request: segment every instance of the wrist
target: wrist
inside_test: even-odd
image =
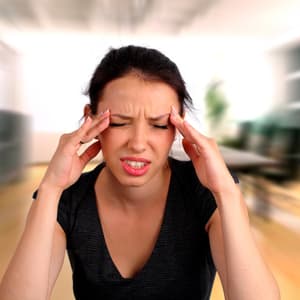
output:
[[[235,186],[231,188],[231,190],[223,193],[215,194],[213,193],[221,216],[227,216],[231,219],[233,219],[237,218],[233,216],[242,216],[242,218],[246,220],[246,219],[249,220],[248,211],[248,209],[243,197],[243,195],[238,185],[236,184]]]
[[[38,189],[38,196],[41,195],[51,195],[51,197],[59,199],[64,189],[60,187],[51,185],[51,184],[45,181],[42,181],[39,186]]]
[[[221,205],[224,203],[229,203],[229,204],[233,201],[242,199],[241,198],[241,191],[239,187],[239,185],[234,183],[233,185],[230,185],[230,187],[225,188],[221,191],[217,192],[213,192],[213,195],[219,207],[219,203]]]

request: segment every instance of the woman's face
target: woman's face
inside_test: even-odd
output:
[[[106,86],[99,102],[97,112],[99,113],[107,109],[110,109],[110,126],[99,136],[102,146],[103,155],[106,162],[107,170],[122,184],[128,186],[140,186],[150,181],[157,176],[161,175],[166,163],[169,151],[175,136],[175,127],[170,123],[169,118],[172,105],[178,112],[180,107],[179,101],[176,92],[168,85],[162,82],[148,81],[133,73],[130,73],[125,76],[109,82]]]

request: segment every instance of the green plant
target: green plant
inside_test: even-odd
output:
[[[224,95],[221,89],[222,81],[216,80],[214,80],[208,85],[205,96],[206,111],[206,115],[207,119],[211,126],[213,125],[217,127],[222,120],[226,113],[228,106],[228,104]]]

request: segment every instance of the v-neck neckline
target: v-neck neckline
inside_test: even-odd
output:
[[[166,222],[168,215],[169,208],[170,204],[171,192],[172,181],[174,180],[174,176],[172,171],[172,167],[170,166],[171,173],[170,177],[168,190],[167,194],[166,201],[164,208],[163,216],[159,231],[156,240],[149,256],[146,260],[144,264],[138,272],[134,276],[130,277],[123,277],[120,271],[114,261],[107,245],[100,216],[97,203],[97,197],[95,187],[93,184],[93,206],[94,206],[93,210],[96,215],[97,223],[98,227],[96,231],[100,234],[100,239],[103,244],[102,246],[105,252],[105,256],[107,257],[112,268],[114,273],[114,277],[116,276],[119,280],[126,281],[133,281],[138,279],[149,267],[149,266],[155,257],[157,250],[161,243],[162,238],[166,228]],[[96,177],[97,178],[102,171],[103,167],[102,166]]]

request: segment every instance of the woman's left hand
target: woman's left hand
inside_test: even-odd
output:
[[[232,190],[235,185],[234,181],[226,165],[215,141],[201,134],[186,121],[180,117],[176,110],[172,107],[170,118],[171,123],[175,126],[184,137],[182,142],[184,149],[190,158],[194,166],[197,175],[201,183],[209,189],[213,194],[221,194]]]

